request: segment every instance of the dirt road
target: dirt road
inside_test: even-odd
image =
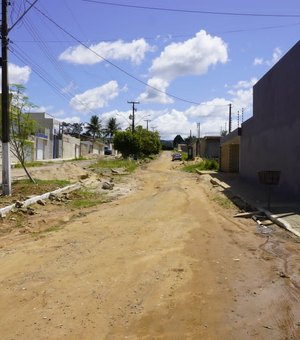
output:
[[[280,230],[268,235],[257,234],[255,224],[250,220],[238,220],[233,218],[233,210],[225,209],[214,201],[215,192],[205,179],[178,171],[165,152],[159,159],[136,172],[139,190],[129,196],[101,206],[88,214],[66,224],[63,229],[39,239],[28,238],[2,246],[0,254],[0,335],[2,339],[300,339],[300,275],[299,244],[295,238]]]

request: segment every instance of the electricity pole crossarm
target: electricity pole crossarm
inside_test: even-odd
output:
[[[131,116],[132,122],[132,133],[134,133],[135,129],[135,112],[137,109],[135,107],[136,104],[139,104],[139,102],[135,101],[127,101],[128,104],[132,104],[132,118]]]

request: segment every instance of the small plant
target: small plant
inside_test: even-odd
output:
[[[12,184],[12,188],[15,196],[20,196],[24,197],[32,195],[37,195],[52,191],[66,186],[70,184],[70,181],[64,180],[36,180],[36,182],[34,185],[30,180],[26,179],[24,180],[18,180],[13,182]],[[1,204],[1,200],[0,198],[0,202]]]
[[[51,232],[56,232],[62,229],[62,227],[57,225],[53,225],[55,226],[52,226],[46,229],[44,232],[48,232],[46,233]]]
[[[27,168],[32,167],[38,167],[42,166],[46,164],[45,162],[37,161],[33,162],[25,162],[25,165]],[[13,166],[16,168],[22,168],[22,165],[19,163],[18,163]]]
[[[235,206],[228,198],[222,195],[215,195],[212,200],[222,207],[227,209],[234,208]]]
[[[205,170],[218,171],[219,167],[219,163],[215,160],[206,159],[198,163],[196,163],[185,166],[183,169],[185,171],[193,173],[197,171],[198,170]]]
[[[70,202],[69,206],[72,208],[76,209],[80,209],[89,208],[105,202],[106,202],[105,197],[105,195],[90,191],[86,190],[79,190],[72,193],[72,199]]]
[[[128,159],[104,159],[100,160],[90,166],[91,168],[100,169],[107,169],[124,168],[127,172],[131,173],[132,172],[137,168],[137,164],[135,161]]]

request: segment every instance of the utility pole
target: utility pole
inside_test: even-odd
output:
[[[132,118],[131,116],[132,122],[132,133],[134,133],[135,129],[135,112],[137,109],[135,107],[136,104],[140,104],[139,102],[133,101],[127,101],[128,104],[132,104]]]
[[[4,195],[11,195],[11,171],[10,148],[10,132],[9,109],[9,98],[8,75],[8,60],[7,56],[8,42],[7,12],[7,0],[2,0],[2,14],[1,37],[1,44],[2,54],[1,58],[2,76],[2,94],[1,98],[2,110],[2,190]]]
[[[145,120],[147,125],[146,126],[148,132],[148,123],[152,121],[148,119]]]
[[[244,115],[244,108],[242,108],[242,118],[241,116],[242,123],[243,125]]]
[[[198,133],[197,137],[198,137],[196,145],[196,155],[199,156],[200,156],[200,122],[198,122],[197,125],[197,133]]]
[[[232,104],[229,104],[229,134],[231,132],[232,124]]]

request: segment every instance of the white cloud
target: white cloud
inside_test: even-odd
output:
[[[257,81],[257,79],[255,78],[251,78],[250,81],[245,81],[243,80],[238,82],[237,84],[233,86],[233,88],[238,89],[247,89],[251,88],[250,89],[254,86]]]
[[[253,93],[253,87],[257,81],[257,78],[253,78],[249,81],[242,81],[238,82],[234,87],[233,85],[233,90],[229,90],[228,92],[232,97],[232,102],[235,108],[240,111],[241,111],[242,107],[243,109],[252,111]]]
[[[119,92],[119,87],[117,81],[111,81],[101,86],[88,90],[83,93],[77,95],[71,99],[70,104],[74,109],[81,112],[85,112],[107,106],[108,102],[118,96]]]
[[[31,72],[31,68],[28,66],[21,67],[17,65],[9,63],[8,67],[9,83],[12,84],[25,84],[28,82]]]
[[[130,116],[132,111],[131,110],[125,111],[113,110],[101,114],[101,118],[100,116],[103,125],[105,125],[107,121],[111,118],[116,118],[117,122],[122,130],[125,130],[131,123],[129,116]]]
[[[278,47],[277,46],[273,52],[272,57],[272,59],[268,61],[267,60],[267,65],[271,66],[278,62],[282,55],[282,50]]]
[[[93,45],[92,45],[87,48],[81,45],[74,47],[70,47],[62,53],[60,54],[59,59],[77,64],[90,64],[90,65],[102,62],[104,61],[103,58],[110,60],[130,60],[133,64],[138,64],[144,59],[146,52],[153,51],[153,47],[152,47],[143,39],[138,39],[131,42],[125,42],[122,40],[118,40],[114,42],[103,42]]]
[[[152,76],[148,81],[149,85],[165,92],[170,84],[170,82],[179,77],[186,76],[199,76],[207,73],[210,67],[215,65],[218,63],[226,63],[228,60],[227,46],[221,38],[211,36],[202,30],[196,34],[196,36],[183,42],[170,44],[161,52],[160,56],[154,59],[150,68],[149,71]],[[146,101],[155,101],[161,103],[169,103],[173,100],[169,98],[163,93],[161,93],[150,87],[140,95],[140,99]]]
[[[253,62],[253,65],[256,65],[254,66],[258,65],[262,65],[264,61],[263,58],[258,58],[256,57]]]
[[[204,74],[208,71],[209,67],[218,63],[226,63],[228,59],[227,46],[221,38],[217,37],[213,37],[205,32],[204,30],[199,31],[195,37],[180,43],[173,43],[167,46],[157,59],[154,60],[150,69],[150,73],[168,81],[170,81],[181,76],[196,75],[200,75]]]
[[[69,123],[79,123],[81,122],[81,118],[78,116],[70,116],[70,117],[59,119],[58,120],[62,122]]]
[[[241,114],[244,108],[244,120],[246,120],[252,112],[252,91],[253,85],[257,82],[256,77],[249,80],[242,80],[235,84],[228,87],[227,98],[218,97],[206,102],[201,103],[201,105],[193,105],[182,111],[168,108],[163,110],[138,110],[136,114],[136,122],[146,127],[145,118],[150,119],[149,128],[155,127],[162,139],[173,139],[178,133],[184,138],[189,136],[191,130],[193,135],[197,136],[197,123],[200,122],[201,137],[208,136],[219,135],[221,130],[228,126],[229,103],[232,103],[232,129],[237,128],[238,118],[238,110],[240,124],[242,119]],[[132,111],[120,111],[116,110],[102,114],[100,118],[107,119],[111,117],[116,117],[121,124],[123,129],[129,126],[130,122],[128,118]]]
[[[157,102],[163,104],[173,103],[173,101],[165,92],[169,85],[169,83],[161,78],[154,77],[150,79],[147,82],[149,86],[145,92],[141,94],[138,98],[139,101],[148,102]]]
[[[196,106],[194,105],[187,109],[186,111],[186,115],[191,118],[195,118],[214,117],[221,117],[225,114],[223,113],[228,111],[228,109],[227,108],[230,102],[230,101],[223,98],[214,98],[213,100],[202,103],[201,104]]]
[[[71,93],[77,89],[78,87],[72,80],[66,87],[62,89],[62,92],[67,94]]]
[[[256,57],[254,60],[253,65],[263,65],[272,66],[278,62],[282,56],[282,50],[278,47],[276,47],[273,52],[272,54],[272,58],[268,60],[264,60],[266,59]]]

